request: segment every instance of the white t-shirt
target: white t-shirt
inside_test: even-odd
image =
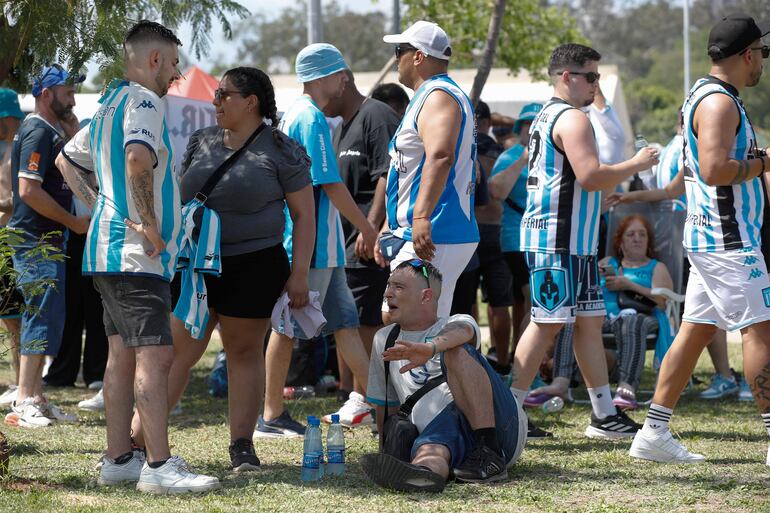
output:
[[[440,354],[437,354],[424,365],[401,374],[399,369],[410,362],[406,360],[390,362],[390,372],[387,395],[389,406],[397,406],[403,402],[432,378],[442,375]],[[396,325],[390,325],[381,329],[375,334],[370,361],[367,400],[372,404],[385,406],[385,373],[382,355],[390,332]],[[420,432],[449,404],[454,400],[447,384],[443,383],[420,399],[413,409],[410,420]],[[475,332],[475,347],[480,348],[481,334],[478,325],[470,315],[460,314],[440,319],[425,331],[407,331],[402,329],[397,339],[415,343],[429,343],[449,322],[463,322],[472,326]]]

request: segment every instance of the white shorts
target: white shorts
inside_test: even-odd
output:
[[[705,253],[689,253],[688,258],[691,265],[687,288],[683,320],[688,322],[715,325],[722,329],[736,330],[770,319],[770,281],[763,255],[757,247],[747,249]]]
[[[435,244],[435,254],[430,263],[439,270],[442,275],[442,283],[441,292],[438,303],[438,317],[448,318],[450,314],[456,281],[464,270],[471,258],[478,244],[477,242],[458,244]],[[418,258],[411,241],[406,241],[390,264],[391,273],[401,263]],[[383,311],[388,312],[387,303],[383,301]]]

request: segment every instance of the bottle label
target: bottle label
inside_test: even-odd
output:
[[[311,453],[309,454],[304,454],[303,458],[303,462],[302,464],[303,468],[314,469],[320,469],[320,460],[318,454]]]
[[[345,449],[329,449],[328,452],[328,464],[345,464]]]

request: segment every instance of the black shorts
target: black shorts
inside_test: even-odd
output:
[[[382,310],[383,298],[387,284],[389,273],[386,269],[376,269],[368,266],[367,268],[346,268],[347,283],[354,297],[360,324],[367,326],[379,326],[383,324],[382,317]]]
[[[507,307],[513,305],[512,279],[510,271],[503,256],[500,243],[500,225],[479,224],[480,240],[477,252],[480,264],[481,283],[483,300],[489,303],[493,308],[500,307]]]
[[[512,287],[514,300],[519,303],[524,301],[523,289],[529,286],[529,269],[527,265],[525,253],[521,252],[504,252],[504,257],[512,276]]]
[[[282,244],[245,254],[222,257],[222,276],[205,275],[208,308],[219,314],[231,317],[261,319],[270,317],[273,309],[285,286],[291,272],[287,255]],[[179,271],[172,282],[172,297],[174,306],[178,300],[181,288],[181,274]]]
[[[479,286],[480,276],[480,270],[478,267],[470,271],[464,271],[456,281],[450,315],[461,314],[472,315],[472,309],[477,300],[477,291]]]
[[[0,319],[5,318],[17,318],[21,317],[22,310],[24,306],[24,299],[16,284],[13,274],[10,269],[13,269],[13,262],[11,258],[7,258],[6,265],[10,268],[6,274],[0,277]]]
[[[103,275],[95,274],[93,278],[94,286],[100,293],[104,309],[103,319],[106,336],[120,335],[125,346],[131,348],[149,346],[172,345],[173,341],[170,325],[171,295],[169,283],[159,277],[135,276],[130,274],[114,275]]]

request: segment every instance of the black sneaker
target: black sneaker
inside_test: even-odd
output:
[[[642,428],[642,425],[637,423],[632,419],[623,411],[618,411],[617,415],[609,416],[603,419],[597,419],[593,413],[591,415],[591,424],[585,429],[585,435],[590,438],[614,439],[631,438],[635,436],[636,432]]]
[[[260,461],[255,453],[253,442],[251,440],[240,438],[231,443],[229,447],[229,453],[231,461],[231,467],[234,472],[242,472],[260,469]]]
[[[454,469],[454,475],[457,481],[461,482],[478,483],[490,483],[505,480],[508,478],[505,462],[502,457],[486,446],[477,446],[465,459],[459,467]]]
[[[284,411],[279,417],[269,421],[264,420],[263,416],[259,415],[257,426],[253,436],[263,438],[300,438],[304,437],[306,427],[291,418],[287,410]]]
[[[539,427],[532,423],[532,421],[528,419],[528,426],[527,440],[538,440],[553,437],[553,434]]]
[[[394,490],[408,492],[442,492],[445,487],[445,479],[440,475],[424,467],[407,463],[387,454],[378,453],[364,455],[359,460],[364,472],[369,479],[380,486]]]

